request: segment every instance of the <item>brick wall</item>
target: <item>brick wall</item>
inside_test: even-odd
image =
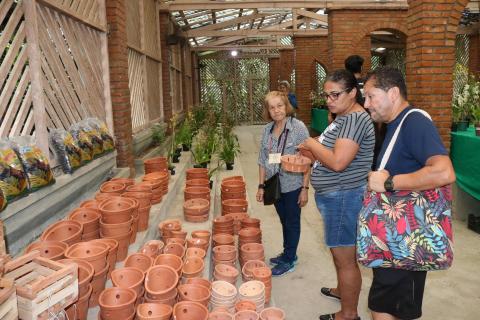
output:
[[[270,87],[270,91],[275,90],[277,89],[277,85],[279,80],[280,80],[280,59],[281,58],[278,57],[274,58],[270,58],[268,59],[269,63],[269,75]]]
[[[110,78],[114,132],[116,141],[117,157],[117,167],[130,167],[132,176],[134,173],[134,164],[132,138],[132,125],[131,116],[130,93],[128,83],[128,59],[127,42],[125,0],[111,0],[106,2],[107,21],[109,25],[108,45],[109,57]]]
[[[282,49],[284,50],[280,50],[279,65],[279,81],[286,80],[290,82],[290,78],[292,73],[295,67],[295,50],[293,49]],[[295,92],[294,88],[291,89]]]
[[[326,36],[321,37],[294,37],[294,43],[296,48],[295,53],[295,74],[296,82],[295,91],[299,109],[296,116],[307,124],[310,124],[311,120],[311,109],[310,92],[314,90],[315,81],[315,66],[316,60],[328,69],[329,64],[328,49],[328,40]]]
[[[480,33],[477,32],[477,34],[471,35],[470,38],[470,42],[469,63],[469,67],[470,71],[474,73],[478,76],[480,77]]]

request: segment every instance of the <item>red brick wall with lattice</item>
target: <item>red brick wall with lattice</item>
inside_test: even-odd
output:
[[[474,73],[478,76],[480,76],[480,33],[476,33],[478,34],[472,35],[470,37],[470,41],[469,62],[469,67],[470,71]]]

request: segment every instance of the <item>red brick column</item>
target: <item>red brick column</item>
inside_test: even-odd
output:
[[[169,23],[170,19],[168,10],[165,12],[161,11],[159,16],[160,24],[160,39],[162,62],[162,82],[163,100],[164,122],[168,122],[172,116],[172,102],[170,80],[169,50],[166,39],[169,32]]]
[[[294,42],[296,50],[295,55],[295,71],[296,83],[295,92],[298,103],[298,108],[297,117],[309,125],[311,121],[311,108],[310,93],[314,90],[315,68],[316,61],[320,62],[323,66],[328,66],[328,40],[326,36],[320,37],[297,37],[294,38]]]
[[[453,85],[452,76],[455,60],[455,39],[461,13],[469,0],[459,0],[446,2],[438,0],[408,0],[409,7],[407,22],[408,29],[406,67],[406,75],[409,92],[409,101],[417,106],[422,108],[430,113],[447,147],[450,147],[451,105]]]
[[[480,77],[480,33],[477,32],[477,34],[471,35],[470,38],[469,63],[469,70],[473,73]]]
[[[294,69],[295,59],[295,50],[293,49],[284,49],[280,50],[279,72],[279,79],[280,81],[285,80],[291,82],[291,75]],[[295,88],[292,88],[293,91],[295,91]]]
[[[134,173],[134,161],[132,139],[132,127],[130,97],[128,78],[128,61],[125,0],[108,0],[106,4],[107,21],[109,25],[108,45],[109,57],[110,79],[114,133],[116,141],[117,157],[117,167],[130,167],[132,176]]]
[[[270,58],[268,59],[269,65],[269,87],[270,91],[277,90],[278,82],[280,79],[280,59],[281,58],[278,57],[274,58]]]

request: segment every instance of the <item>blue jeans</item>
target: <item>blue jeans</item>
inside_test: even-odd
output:
[[[274,205],[279,216],[282,227],[283,236],[284,260],[292,263],[295,257],[300,237],[300,219],[301,209],[298,204],[298,200],[301,189],[300,187],[299,189],[285,193],[281,193],[281,198]]]
[[[362,207],[366,186],[356,187],[358,188],[321,193],[315,193],[315,198],[317,206],[323,218],[325,239],[326,245],[331,248],[333,247],[352,246],[356,246],[356,236],[358,215]]]

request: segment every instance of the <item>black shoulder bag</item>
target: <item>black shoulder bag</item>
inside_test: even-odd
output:
[[[281,195],[281,190],[279,173],[280,171],[280,165],[279,167],[279,171],[267,180],[264,183],[264,195],[263,199],[264,205],[272,205],[280,199]],[[286,130],[285,138],[282,149],[281,154],[282,156],[284,151],[288,135],[289,129]]]

